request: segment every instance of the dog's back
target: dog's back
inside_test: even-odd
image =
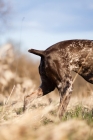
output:
[[[56,59],[60,59],[61,63],[64,60],[64,65],[66,62],[67,57],[68,58],[70,70],[74,71],[81,75],[84,79],[93,84],[93,40],[65,40],[67,41],[63,41],[58,43],[51,46],[45,50],[45,53],[47,57],[51,57],[53,60]],[[63,59],[64,57],[65,59]]]
[[[71,71],[74,71],[81,75],[84,79],[93,84],[93,77],[92,79],[93,75],[93,40],[84,40],[76,39],[74,40],[68,40],[60,42],[57,43],[51,46],[44,51],[32,50],[34,49],[29,50],[29,52],[33,53],[42,57],[46,59],[46,60],[50,60],[49,59],[53,62],[54,61],[59,61],[60,65],[63,63],[65,66],[68,60],[69,66]]]

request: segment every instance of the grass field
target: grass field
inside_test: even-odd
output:
[[[2,48],[0,48],[0,140],[55,140],[93,140],[93,86],[86,82],[78,76],[74,84],[74,88],[72,96],[66,112],[62,118],[63,119],[59,119],[58,115],[59,95],[56,89],[55,91],[54,91],[46,96],[37,99],[30,103],[27,110],[24,112],[23,110],[24,96],[30,93],[36,89],[40,83],[40,80],[38,72],[38,67],[39,63],[38,62],[34,62],[29,58],[25,55],[22,54],[18,55],[10,44],[8,44],[8,45]],[[75,73],[72,73],[73,77],[75,76]]]

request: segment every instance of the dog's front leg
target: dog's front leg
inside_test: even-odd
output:
[[[60,94],[60,103],[59,107],[58,114],[60,118],[64,115],[65,112],[70,99],[72,91],[72,86],[71,82],[69,83],[63,88],[58,89]]]

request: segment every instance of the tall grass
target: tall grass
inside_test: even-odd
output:
[[[12,46],[8,46],[3,49],[4,51],[0,50],[0,140],[55,140],[93,140],[93,96],[92,85],[88,84],[82,79],[81,80],[79,76],[74,84],[74,90],[69,104],[66,112],[60,120],[57,115],[59,102],[59,97],[57,91],[54,91],[48,95],[35,100],[29,105],[28,109],[24,112],[23,109],[24,96],[32,92],[40,83],[40,78],[38,72],[38,68],[39,62],[33,63],[33,60],[32,60],[25,55],[21,53],[18,57],[16,52],[15,54],[14,48]]]

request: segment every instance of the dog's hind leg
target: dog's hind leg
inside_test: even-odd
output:
[[[58,89],[60,94],[60,103],[59,107],[58,114],[60,118],[64,115],[65,112],[70,99],[72,91],[72,81],[69,81],[67,85],[66,83],[66,85],[63,89],[63,87],[60,89]]]
[[[26,110],[32,101],[35,99],[43,96],[54,90],[55,87],[53,83],[47,80],[48,81],[44,80],[46,81],[43,81],[40,87],[36,90],[30,94],[24,97],[24,105],[23,110]]]
[[[30,94],[24,97],[24,103],[23,110],[25,111],[33,100],[42,96],[43,96],[43,92],[41,88],[39,88]]]

